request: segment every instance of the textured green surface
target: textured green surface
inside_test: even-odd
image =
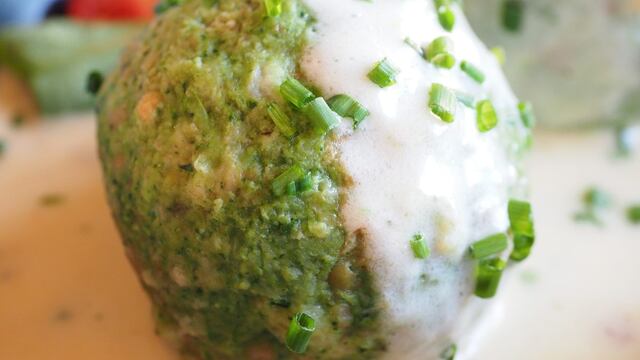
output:
[[[265,17],[262,1],[192,1],[167,11],[126,52],[117,71],[105,82],[98,99],[100,154],[102,158],[109,200],[129,255],[155,305],[159,331],[171,339],[186,352],[205,359],[250,358],[258,351],[282,358],[291,356],[282,343],[292,315],[301,310],[315,317],[317,326],[307,353],[314,358],[369,358],[384,346],[375,333],[378,309],[369,274],[361,260],[361,234],[345,234],[338,210],[349,182],[336,160],[333,136],[317,137],[305,116],[284,102],[277,88],[286,75],[304,80],[296,67],[311,19],[306,10],[293,0],[283,2],[283,14],[276,19]],[[311,189],[298,194],[277,196],[271,190],[272,180],[296,163],[311,175]],[[266,111],[269,104],[276,101],[294,123],[298,134],[290,138],[281,135]]]

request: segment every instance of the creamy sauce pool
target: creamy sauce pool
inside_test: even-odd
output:
[[[471,297],[473,272],[470,262],[463,257],[470,243],[509,228],[506,208],[510,191],[518,181],[515,169],[508,157],[506,144],[519,140],[504,136],[508,120],[517,103],[504,79],[494,58],[473,34],[459,12],[453,33],[447,34],[439,24],[432,1],[416,0],[341,1],[307,0],[307,4],[318,21],[314,34],[302,62],[302,69],[306,76],[328,96],[343,93],[354,96],[372,113],[357,131],[345,130],[339,149],[342,162],[356,184],[350,190],[343,214],[348,231],[366,229],[367,255],[385,306],[383,323],[389,338],[388,359],[434,358],[455,339],[451,337],[455,325],[462,325],[469,332],[468,324],[459,317],[473,318],[481,302]],[[473,95],[477,100],[489,98],[499,110],[502,122],[497,129],[483,135],[476,129],[476,112],[459,106],[455,124],[446,124],[429,112],[427,105],[429,90],[433,81]],[[458,69],[439,70],[424,60],[402,40],[408,37],[419,44],[426,44],[442,34],[453,39],[456,59],[472,61],[486,73],[487,81],[481,87]],[[400,72],[395,85],[381,90],[365,76],[376,62],[386,57]],[[415,259],[408,242],[415,233],[423,233],[434,252],[427,261]],[[468,305],[470,314],[460,314]]]

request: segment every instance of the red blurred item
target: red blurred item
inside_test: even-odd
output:
[[[154,8],[159,0],[69,0],[67,7],[67,12],[71,17],[87,20],[146,20],[153,18],[154,14]]]

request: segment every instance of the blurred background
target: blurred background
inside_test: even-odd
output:
[[[540,242],[530,261],[513,272],[498,301],[497,322],[487,328],[486,342],[475,344],[478,360],[525,359],[640,360],[640,195],[640,23],[640,0],[465,0],[469,19],[483,41],[505,60],[505,70],[517,94],[538,108],[538,122],[528,166]],[[100,80],[117,65],[119,53],[167,3],[153,0],[0,0],[0,261],[0,359],[177,359],[176,355],[154,335],[150,306],[126,260],[104,196],[96,147],[92,92],[99,88]]]

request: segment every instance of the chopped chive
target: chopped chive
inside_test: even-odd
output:
[[[308,173],[303,177],[296,182],[297,191],[301,193],[311,190],[313,187],[313,180],[312,175]]]
[[[96,95],[99,91],[101,87],[104,80],[103,76],[100,72],[96,71],[92,71],[88,74],[86,82],[86,91],[93,95]]]
[[[494,47],[490,50],[500,65],[504,65],[506,61],[506,53],[503,47]]]
[[[368,77],[371,81],[377,85],[382,88],[390,86],[395,84],[396,82],[397,71],[390,65],[386,58],[377,63],[372,70],[368,73]]]
[[[455,15],[453,11],[450,6],[446,5],[441,5],[443,6],[439,6],[437,10],[439,22],[443,29],[449,32],[453,30],[455,23]]]
[[[264,0],[265,7],[267,15],[270,17],[276,17],[280,15],[282,11],[282,0]]]
[[[510,259],[516,261],[522,261],[529,257],[535,241],[535,238],[530,236],[525,235],[515,234],[513,237],[513,247],[512,251],[510,255]]]
[[[303,110],[306,115],[310,119],[315,131],[319,135],[323,135],[340,124],[340,119],[334,111],[329,106],[323,98],[318,97],[306,105]]]
[[[281,133],[286,137],[290,137],[294,135],[295,129],[292,124],[290,119],[276,103],[270,103],[267,107],[267,113]]]
[[[433,83],[430,91],[428,104],[431,112],[445,122],[450,123],[454,121],[457,107],[457,98],[455,92],[441,84],[437,83]]]
[[[482,260],[477,263],[476,268],[476,276],[475,295],[484,299],[492,298],[496,293],[506,264],[501,258],[491,258],[493,259]]]
[[[294,183],[305,176],[305,173],[301,166],[296,164],[292,166],[273,180],[271,184],[273,193],[278,196],[281,196],[288,192],[287,190],[290,183]]]
[[[280,92],[284,99],[288,101],[292,104],[297,108],[302,108],[314,99],[315,95],[296,79],[289,77],[280,85]]]
[[[536,121],[534,113],[532,104],[529,102],[521,102],[517,105],[522,123],[528,128],[534,128]]]
[[[535,233],[531,205],[529,202],[515,199],[510,199],[508,205],[508,215],[510,223],[511,232],[518,235],[524,235],[532,237],[535,237]]]
[[[443,360],[454,360],[456,356],[457,352],[457,346],[455,343],[450,345],[445,349],[444,349],[440,355],[440,359]]]
[[[504,0],[502,8],[502,24],[505,29],[512,32],[516,32],[520,30],[522,25],[524,9],[525,5],[524,1],[520,0]]]
[[[492,129],[496,126],[498,122],[498,118],[493,105],[490,100],[483,100],[478,102],[476,106],[477,116],[477,127],[480,132],[486,132]]]
[[[611,203],[611,199],[609,195],[600,189],[593,187],[586,190],[583,194],[582,199],[583,203],[586,207],[594,209],[599,208],[604,208],[608,207]]]
[[[481,240],[477,241],[470,245],[469,250],[473,258],[477,260],[484,259],[489,257],[500,253],[507,249],[508,245],[508,239],[505,233],[499,233],[487,237]]]
[[[424,49],[424,56],[427,61],[432,62],[433,58],[440,54],[445,53],[450,53],[453,49],[453,44],[450,38],[446,36],[440,36],[435,39],[428,44]]]
[[[297,193],[296,182],[292,181],[293,182],[288,183],[285,188],[285,194],[290,195],[294,195]]]
[[[640,224],[640,205],[636,205],[629,207],[627,210],[627,217],[629,221],[633,224]]]
[[[328,104],[331,109],[338,114],[343,117],[353,118],[354,122],[354,128],[357,128],[360,123],[369,115],[369,111],[365,108],[357,101],[351,97],[343,94],[340,94],[335,96],[328,100]]]
[[[437,67],[441,68],[450,69],[454,67],[456,63],[455,57],[452,54],[448,53],[443,53],[436,55],[431,61],[432,64]]]
[[[65,199],[63,195],[54,193],[50,193],[52,194],[45,194],[40,197],[39,201],[41,205],[46,207],[55,206],[60,204],[64,202]]]
[[[415,234],[410,241],[410,245],[414,255],[418,259],[426,259],[430,254],[430,250],[422,234]]]
[[[465,60],[461,62],[460,66],[461,70],[467,74],[467,75],[478,83],[481,84],[485,81],[485,76],[483,72],[481,70],[471,63]]]
[[[0,157],[4,155],[4,153],[6,150],[6,144],[4,140],[2,139],[0,139]]]
[[[301,354],[305,352],[308,346],[311,337],[315,329],[315,320],[309,315],[303,312],[299,312],[293,317],[286,335],[286,346],[290,351]]]

